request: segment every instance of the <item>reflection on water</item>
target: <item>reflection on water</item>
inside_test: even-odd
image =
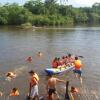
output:
[[[0,75],[3,76],[8,71],[15,71],[18,73],[18,77],[11,82],[7,82],[3,79],[0,76],[0,89],[4,91],[7,96],[12,87],[18,87],[20,88],[22,97],[26,94],[28,93],[28,79],[29,77],[27,72],[31,69],[33,69],[38,72],[41,78],[40,80],[41,84],[39,88],[40,89],[41,94],[44,92],[41,92],[41,91],[46,89],[45,88],[46,78],[44,73],[44,69],[49,66],[53,58],[57,56],[57,57],[61,57],[62,55],[66,55],[69,53],[71,53],[84,56],[83,63],[84,61],[84,70],[83,75],[85,80],[86,80],[88,87],[89,87],[96,90],[96,91],[100,93],[100,77],[99,79],[100,73],[100,69],[99,67],[100,63],[99,58],[100,60],[100,27],[87,27],[83,28],[81,27],[71,28],[47,29],[27,30],[23,30],[16,28],[12,26],[13,27],[1,27],[0,30]],[[32,55],[33,59],[33,63],[29,63],[25,62],[26,57],[27,57]],[[43,54],[43,57],[38,57],[37,54],[40,50]],[[68,77],[66,75],[62,76],[64,80]]]

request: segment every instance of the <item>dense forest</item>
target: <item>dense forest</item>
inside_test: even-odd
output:
[[[86,23],[100,23],[100,3],[96,3],[91,7],[87,7],[81,8],[83,7],[77,8],[76,8],[71,5],[65,5],[59,4],[53,0],[51,1],[53,2],[49,2],[49,0],[45,1],[47,2],[43,2],[40,0],[29,0],[31,1],[27,1],[24,5],[20,5],[15,3],[11,4],[3,4],[5,5],[0,4],[0,25],[20,25],[26,23],[31,23],[32,25],[39,26],[54,26],[71,24]]]

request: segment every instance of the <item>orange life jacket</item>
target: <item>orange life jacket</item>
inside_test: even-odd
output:
[[[19,96],[19,91],[18,90],[15,92],[12,91],[10,94],[10,96]]]
[[[78,69],[79,70],[82,66],[81,60],[75,60],[74,65],[75,65],[75,69]]]
[[[39,80],[39,76],[35,73],[31,79],[30,82],[31,86],[33,86],[37,84],[38,84]]]

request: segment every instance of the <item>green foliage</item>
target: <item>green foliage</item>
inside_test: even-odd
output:
[[[95,3],[91,8],[89,7],[79,8],[75,8],[70,5],[60,5],[56,3],[56,0],[46,0],[46,2],[42,2],[42,0],[29,0],[31,1],[27,1],[23,6],[21,6],[15,3],[11,4],[7,4],[3,5],[0,4],[0,25],[10,24],[11,25],[21,25],[23,26],[27,24],[25,23],[31,23],[32,25],[41,26],[59,25],[63,25],[77,23],[100,23],[100,3]]]
[[[41,0],[33,0],[26,2],[24,5],[25,9],[26,8],[34,14],[41,14],[45,13],[45,8],[44,3],[41,2]]]
[[[92,19],[92,23],[100,23],[100,15],[99,15],[95,13],[91,13],[89,21],[90,23]]]
[[[23,23],[30,22],[32,18],[32,13],[30,12],[25,8],[21,6],[18,6],[17,4],[14,4],[6,6],[8,11],[9,11],[9,15],[8,18],[9,16],[8,23],[11,24],[19,25]]]
[[[69,17],[64,17],[60,15],[59,16],[57,15],[48,15],[50,16],[43,15],[45,16],[41,15],[34,15],[33,21],[32,25],[33,24],[37,26],[50,26],[50,25],[54,26],[59,25],[57,26],[62,25],[69,24],[73,23],[73,20]]]
[[[87,13],[79,9],[74,9],[73,16],[74,14],[74,22],[77,23],[84,23],[88,22],[88,18]]]
[[[0,7],[0,24],[5,24],[3,25],[8,24],[8,17],[9,13],[6,9],[5,7]]]
[[[72,16],[73,12],[73,10],[72,6],[68,6],[60,5],[59,8],[59,13],[64,16]]]
[[[23,23],[30,22],[32,21],[33,16],[31,12],[30,12],[25,8],[21,6],[19,6],[19,5],[14,3],[14,4],[9,5],[11,4],[5,4],[4,6],[0,7],[0,24],[6,24],[15,25],[19,25]]]

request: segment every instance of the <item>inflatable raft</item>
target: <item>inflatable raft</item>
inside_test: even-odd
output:
[[[74,69],[74,66],[64,66],[66,67],[56,68],[46,68],[45,71],[47,74],[59,74],[63,72],[69,71]]]

